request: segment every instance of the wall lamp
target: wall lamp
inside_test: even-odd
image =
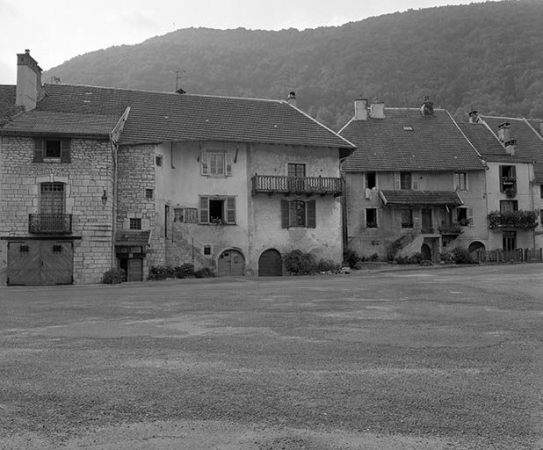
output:
[[[104,188],[103,195],[101,197],[102,204],[105,206],[107,202],[108,197],[107,196],[107,192]]]

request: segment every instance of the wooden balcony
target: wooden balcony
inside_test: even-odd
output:
[[[36,234],[70,234],[72,231],[72,214],[29,214],[29,233]]]
[[[336,197],[343,195],[343,182],[341,178],[325,177],[296,177],[259,175],[255,174],[252,178],[252,194],[265,193],[269,195],[277,194],[292,195],[319,195],[323,196],[330,195]]]

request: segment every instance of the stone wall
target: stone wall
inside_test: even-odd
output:
[[[0,209],[2,216],[0,223],[0,236],[4,238],[17,238],[26,237],[39,238],[44,236],[29,234],[29,214],[39,214],[40,183],[49,182],[65,183],[66,214],[72,214],[72,232],[70,236],[74,236],[74,284],[83,284],[99,282],[103,273],[112,267],[113,229],[113,169],[112,148],[109,140],[71,139],[71,163],[63,163],[53,160],[37,163],[33,163],[34,139],[25,137],[3,137],[0,155]],[[0,274],[2,282],[6,281],[7,258],[6,252],[7,244],[3,239],[0,254]],[[106,204],[102,204],[102,197],[105,190],[108,197]]]

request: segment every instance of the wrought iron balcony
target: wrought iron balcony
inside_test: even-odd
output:
[[[29,233],[38,234],[70,234],[72,231],[72,214],[29,214]]]
[[[460,224],[455,222],[451,222],[453,223],[445,223],[441,225],[438,229],[439,233],[443,235],[458,235],[462,234],[464,230]]]
[[[266,193],[270,195],[276,194],[309,195],[331,195],[335,197],[343,195],[343,182],[341,178],[325,177],[296,177],[259,175],[255,174],[252,179],[252,191],[254,196],[257,193]]]

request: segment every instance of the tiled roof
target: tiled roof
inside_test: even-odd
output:
[[[486,124],[481,122],[479,123],[458,123],[459,126],[481,155],[486,162],[506,162],[513,163],[517,162],[532,163],[533,160],[525,157],[521,157],[518,153],[514,155],[507,154],[505,148],[500,142],[496,135],[492,132]]]
[[[462,170],[484,170],[484,165],[475,149],[465,137],[447,111],[439,109],[434,109],[434,115],[426,116],[422,115],[419,109],[409,108],[385,108],[385,119],[351,120],[339,133],[356,145],[358,149],[342,164],[342,170],[347,172],[356,171],[439,171]]]
[[[118,121],[118,117],[111,116],[57,112],[51,111],[33,110],[25,114],[22,114],[18,116],[4,126],[1,132],[2,134],[19,135],[60,135],[83,136],[108,137],[110,132]]]
[[[400,205],[447,205],[456,206],[464,204],[456,191],[427,191],[405,190],[381,190],[380,193],[382,199],[385,204]]]
[[[151,231],[127,230],[116,231],[115,238],[115,245],[122,246],[144,246],[149,244],[150,235]]]
[[[352,144],[285,101],[237,98],[139,91],[87,86],[48,84],[45,88],[46,95],[38,104],[36,112],[67,113],[80,118],[81,124],[89,117],[114,117],[118,120],[126,109],[130,106],[130,113],[121,135],[120,144],[156,143],[170,141],[216,140],[255,143],[267,143],[340,148],[344,157],[355,148]],[[35,115],[27,119],[39,121],[43,116]]]
[[[536,182],[543,183],[543,139],[535,127],[525,119],[520,118],[485,116],[480,116],[481,118],[497,136],[498,132],[498,126],[505,122],[510,122],[510,133],[511,139],[516,139],[516,156],[525,160],[529,160],[536,161],[534,168]]]

